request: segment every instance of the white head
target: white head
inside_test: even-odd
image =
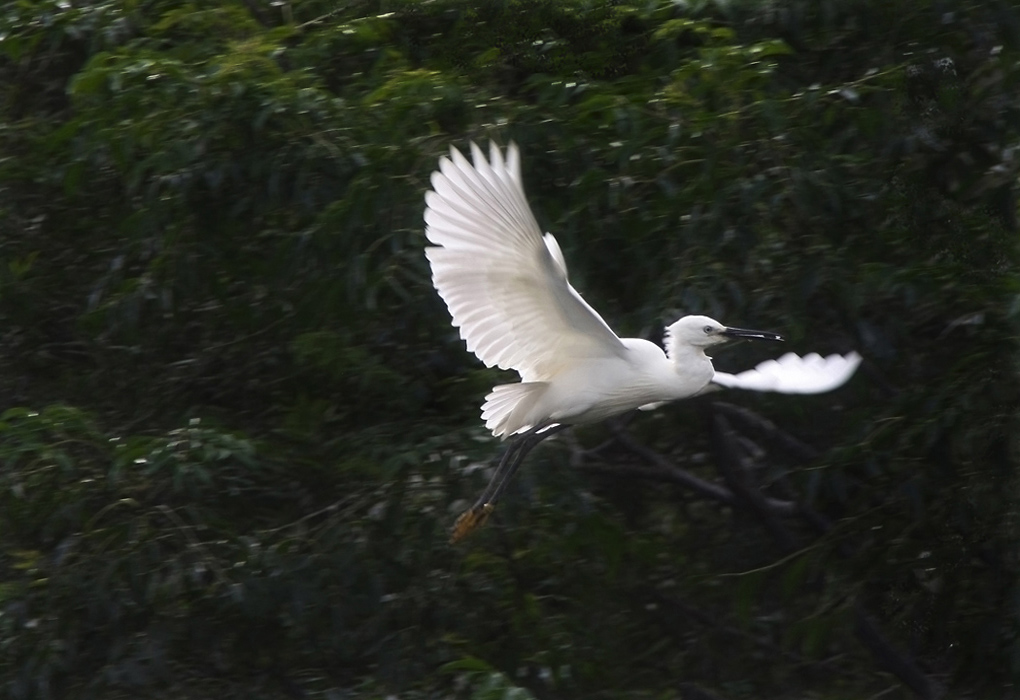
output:
[[[781,341],[781,337],[775,333],[728,327],[709,317],[698,315],[684,316],[666,328],[666,346],[671,356],[679,346],[687,346],[703,348],[722,343],[735,338],[751,338],[768,340]]]

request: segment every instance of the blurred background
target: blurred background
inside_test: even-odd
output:
[[[909,0],[372,0],[15,0],[0,12],[0,695],[11,698],[460,698],[487,699],[1014,698],[1020,690],[1020,584],[1017,455],[1017,181],[1020,159],[1020,11],[1014,2]],[[518,143],[526,190],[541,225],[560,239],[576,286],[619,334],[660,340],[662,326],[689,312],[785,335],[783,351],[860,352],[866,360],[855,378],[836,393],[804,397],[720,393],[563,434],[534,451],[489,524],[462,545],[448,544],[449,525],[482,488],[502,446],[484,431],[478,409],[489,388],[517,377],[485,368],[465,349],[429,281],[422,216],[429,175],[450,145]],[[776,347],[745,344],[718,353],[717,367],[732,372],[777,354]]]

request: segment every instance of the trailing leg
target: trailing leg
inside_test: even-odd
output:
[[[484,524],[493,510],[496,503],[521,465],[526,455],[540,442],[551,435],[568,427],[559,423],[543,426],[537,426],[514,438],[506,450],[490,482],[472,507],[459,516],[451,530],[451,542],[457,542],[473,532]]]

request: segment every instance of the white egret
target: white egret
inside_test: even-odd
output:
[[[484,494],[454,525],[453,540],[458,540],[482,524],[528,451],[544,438],[569,425],[599,421],[636,408],[650,410],[666,402],[691,397],[719,387],[807,394],[829,391],[848,381],[862,359],[855,353],[825,358],[812,354],[802,358],[790,353],[737,375],[716,372],[705,349],[737,337],[781,341],[775,333],[728,327],[706,316],[684,316],[665,329],[665,350],[644,339],[618,337],[568,282],[566,265],[560,246],[549,232],[543,236],[524,196],[518,148],[511,143],[505,156],[491,143],[489,160],[472,142],[473,165],[454,147],[430,178],[433,190],[426,193],[426,237],[433,245],[424,250],[431,266],[434,286],[447,305],[463,340],[485,365],[517,370],[522,381],[493,387],[481,410],[485,424],[497,438],[514,436]]]

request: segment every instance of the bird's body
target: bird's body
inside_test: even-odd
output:
[[[432,269],[434,286],[446,303],[468,349],[488,366],[517,370],[522,381],[493,387],[481,410],[486,426],[499,438],[523,433],[520,444],[507,452],[494,479],[475,507],[463,517],[474,516],[464,529],[470,530],[484,517],[529,448],[551,432],[549,427],[600,421],[636,408],[649,409],[721,386],[791,393],[818,393],[845,383],[860,361],[859,355],[802,358],[790,354],[737,375],[717,373],[704,349],[735,337],[781,340],[777,334],[727,327],[706,316],[685,316],[666,328],[665,351],[643,339],[619,338],[568,282],[566,261],[553,235],[541,233],[524,195],[517,147],[511,144],[505,157],[493,143],[489,159],[472,143],[473,165],[454,148],[431,178],[433,190],[426,193],[426,236],[433,245],[425,249]]]
[[[487,426],[497,436],[513,435],[537,425],[552,423],[584,424],[600,421],[630,410],[689,397],[701,392],[711,381],[714,371],[710,358],[699,348],[692,348],[680,362],[674,362],[655,344],[642,339],[624,338],[620,355],[609,358],[582,358],[566,365],[543,381],[527,382],[496,386],[481,410]]]

